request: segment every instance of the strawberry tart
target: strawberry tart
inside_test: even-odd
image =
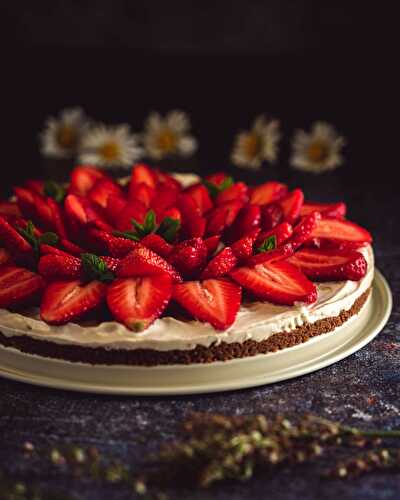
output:
[[[301,189],[290,190],[284,183],[270,181],[257,186],[249,186],[223,173],[217,173],[201,179],[193,174],[168,174],[143,164],[136,164],[129,178],[116,180],[90,166],[78,166],[72,171],[68,185],[32,180],[14,188],[14,198],[0,202],[0,345],[34,355],[92,364],[147,365],[205,363],[264,354],[293,346],[336,329],[346,322],[356,320],[369,295],[374,272],[374,263],[370,232],[346,219],[345,203],[316,203],[306,200]]]

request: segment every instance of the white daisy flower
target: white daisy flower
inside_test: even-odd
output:
[[[67,158],[75,155],[80,145],[81,140],[87,131],[89,126],[89,122],[84,112],[80,107],[68,108],[61,111],[58,118],[50,117],[46,120],[45,129],[39,134],[41,153],[45,156],[57,158]]]
[[[195,138],[189,134],[191,126],[187,114],[181,111],[171,111],[164,117],[155,112],[150,113],[145,123],[145,130],[142,139],[147,155],[152,158],[158,160],[170,156],[189,156],[194,153],[197,148],[197,142]]]
[[[298,130],[295,134],[292,143],[293,150],[290,162],[295,169],[316,173],[320,173],[334,169],[343,163],[343,159],[341,151],[346,142],[343,136],[339,136],[333,125],[323,122],[315,122],[312,126],[310,134],[302,130]]]
[[[99,124],[91,129],[84,137],[81,144],[79,159],[80,162],[99,166],[100,167],[129,167],[138,159],[142,156],[142,149],[138,144],[138,140],[137,136],[131,133],[129,125],[123,124],[122,125],[110,126]]]
[[[258,169],[264,160],[272,163],[276,161],[278,153],[278,143],[281,137],[279,128],[281,124],[276,120],[268,120],[263,114],[255,119],[251,130],[241,132],[237,134],[234,144],[231,156],[231,160],[236,166],[245,168]]]

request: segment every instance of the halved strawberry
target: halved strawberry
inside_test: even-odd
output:
[[[282,222],[283,216],[283,211],[281,206],[277,203],[272,203],[270,204],[261,206],[261,227],[263,231],[269,231],[275,227]]]
[[[204,267],[207,257],[208,252],[204,241],[200,238],[191,238],[193,239],[186,240],[176,245],[168,257],[168,261],[183,275],[187,278],[199,275]]]
[[[90,228],[88,231],[87,238],[88,245],[91,250],[97,253],[108,254],[113,257],[119,258],[123,258],[131,251],[137,247],[138,243],[132,240],[125,238],[114,236],[113,234],[103,231],[98,230],[94,228]]]
[[[317,281],[326,281],[349,280],[357,281],[364,277],[367,271],[367,262],[363,255],[359,252],[352,250],[342,252],[307,248],[303,248],[290,258],[289,261],[296,266],[307,276],[311,279]]]
[[[138,163],[133,166],[132,170],[131,179],[131,183],[136,184],[143,183],[147,185],[152,188],[155,188],[158,180],[155,172],[148,166],[142,163]]]
[[[210,323],[213,327],[219,330],[224,330],[231,326],[234,322],[241,303],[241,287],[225,279],[208,279],[203,281],[189,281],[182,284],[175,285],[173,291],[173,299],[177,302],[196,319],[201,321]]]
[[[151,233],[144,237],[140,242],[144,246],[148,248],[156,253],[165,259],[172,252],[173,246],[162,238],[159,234]]]
[[[210,211],[207,215],[207,221],[206,234],[209,236],[220,234],[228,227],[233,223],[243,205],[243,203],[234,199],[233,201],[229,201],[217,206]]]
[[[113,196],[123,198],[123,192],[121,187],[112,180],[108,178],[103,178],[98,180],[90,190],[88,196],[91,200],[99,205],[104,208],[106,208],[108,203],[108,197]]]
[[[116,222],[116,226],[119,231],[128,231],[132,230],[132,219],[141,224],[143,223],[146,215],[147,211],[146,207],[138,200],[130,200],[123,209],[117,217]]]
[[[192,197],[196,204],[199,210],[201,216],[211,208],[213,204],[207,189],[203,184],[198,183],[191,186],[185,190],[185,193]]]
[[[156,193],[156,189],[143,182],[139,183],[131,183],[129,187],[129,200],[137,200],[143,204],[147,209],[151,205],[153,200]]]
[[[202,217],[200,209],[193,197],[187,193],[183,193],[178,196],[177,202],[177,206],[181,214],[182,220],[182,233],[184,237],[190,239],[190,238],[201,237],[204,235],[206,224],[206,220]]]
[[[0,248],[0,267],[5,266],[3,265],[8,265],[12,263],[12,259],[10,254],[6,249],[2,248]]]
[[[80,258],[72,256],[66,254],[62,255],[53,253],[42,256],[39,261],[38,268],[38,272],[47,280],[59,280],[80,279],[82,276],[82,264]]]
[[[250,198],[250,203],[259,205],[263,205],[271,203],[277,201],[281,199],[287,194],[288,190],[287,185],[274,181],[270,181],[253,188]]]
[[[43,196],[44,194],[44,181],[35,179],[29,179],[25,181],[24,186],[25,188],[37,193],[38,194]]]
[[[260,206],[251,204],[247,204],[240,210],[238,214],[233,223],[227,231],[225,237],[225,238],[230,244],[240,239],[250,232],[250,231],[259,227],[261,219],[261,215]]]
[[[179,191],[183,188],[180,182],[171,175],[157,169],[152,169],[155,174],[157,178],[158,184],[157,189],[160,185],[162,186],[174,189],[174,190]]]
[[[51,212],[52,218],[52,227],[49,229],[53,229],[57,233],[60,238],[67,239],[67,233],[64,221],[62,210],[59,204],[51,197],[47,197],[46,202]]]
[[[18,208],[23,216],[29,219],[35,219],[37,214],[33,192],[25,188],[19,187],[14,187],[14,192],[16,196]]]
[[[268,262],[272,262],[286,259],[294,254],[294,249],[291,243],[286,243],[281,246],[271,250],[261,252],[248,258],[245,263],[246,265],[251,267]]]
[[[69,257],[72,255],[54,246],[42,243],[39,248],[40,250],[40,256],[49,255],[66,256]]]
[[[37,274],[23,268],[12,266],[5,266],[0,268],[0,307],[5,308],[14,308],[34,304],[40,297],[45,285],[43,278]]]
[[[258,299],[278,304],[287,305],[292,305],[297,302],[313,303],[317,298],[317,293],[316,286],[294,265],[285,261],[278,261],[261,264],[254,267],[243,267],[237,268],[229,273],[230,277],[242,286]]]
[[[201,279],[217,278],[221,277],[225,275],[234,268],[237,264],[237,259],[230,247],[225,247],[216,255],[209,262],[204,270],[201,275]]]
[[[100,179],[108,178],[102,171],[90,166],[76,166],[72,171],[70,177],[71,181],[68,192],[71,194],[82,196],[86,196],[91,189],[92,189],[96,182]]]
[[[319,248],[322,250],[349,251],[347,250],[357,250],[368,245],[370,243],[366,242],[354,241],[338,239],[326,238],[312,238],[303,244],[305,247],[312,248]]]
[[[320,212],[323,217],[344,218],[346,214],[347,208],[345,202],[331,203],[320,203],[310,202],[306,201],[303,205],[301,209],[300,215],[304,216],[316,211]]]
[[[42,320],[50,324],[60,325],[81,319],[89,313],[101,306],[106,297],[107,289],[107,285],[99,281],[92,281],[85,284],[78,280],[70,281],[57,281],[49,284],[44,292],[40,308],[40,315]]]
[[[239,201],[243,203],[247,203],[249,199],[248,192],[248,188],[246,184],[242,182],[238,182],[219,193],[215,199],[215,203],[218,205],[230,201],[235,200]]]
[[[299,223],[295,226],[293,230],[293,234],[290,239],[290,241],[294,248],[295,249],[299,248],[303,244],[310,238],[312,233],[317,227],[321,219],[321,215],[318,211],[314,211],[307,215],[302,218]]]
[[[74,243],[65,238],[61,238],[59,242],[59,246],[61,247],[63,251],[67,252],[67,253],[75,256],[79,256],[86,251]]]
[[[253,252],[253,246],[260,232],[260,228],[255,228],[245,236],[231,245],[231,247],[234,254],[238,260],[242,260],[246,258],[251,256]]]
[[[289,239],[293,233],[293,229],[292,225],[287,222],[283,222],[270,231],[265,232],[261,232],[258,236],[256,241],[256,245],[260,246],[264,241],[272,236],[275,236],[277,246],[279,246]]]
[[[0,202],[0,215],[15,216],[21,217],[23,215],[22,214],[16,202],[5,201],[3,200],[1,201]]]
[[[121,278],[136,277],[148,276],[156,274],[165,273],[169,275],[174,282],[181,282],[182,278],[174,267],[160,256],[151,250],[139,244],[126,256],[122,259],[117,270],[117,276]]]
[[[158,274],[154,275],[133,278],[117,279],[110,285],[107,294],[107,300],[108,306],[113,316],[120,322],[135,332],[139,332],[148,328],[162,313],[170,300],[172,292],[172,282],[170,276],[166,274]]]
[[[318,224],[311,234],[310,238],[329,238],[335,240],[341,240],[364,243],[362,242],[371,243],[372,241],[372,236],[367,230],[358,225],[347,220],[343,220],[330,218],[323,218]]]
[[[155,194],[152,200],[151,207],[155,212],[158,219],[167,209],[175,206],[177,199],[179,191],[175,188],[167,184],[158,184],[156,188]]]
[[[28,242],[3,216],[0,216],[0,242],[12,255],[19,254],[30,256],[33,252],[32,246]]]
[[[55,230],[55,223],[53,215],[53,211],[48,202],[44,197],[34,192],[33,193],[35,208],[36,212],[33,220],[38,226],[45,230]],[[48,199],[54,201],[50,196]]]
[[[114,225],[116,225],[119,215],[125,207],[127,203],[126,199],[124,197],[111,195],[107,199],[107,204],[105,208],[105,212],[109,221]]]
[[[83,230],[85,225],[90,225],[102,230],[112,231],[112,227],[107,222],[103,216],[103,212],[101,211],[101,207],[97,207],[89,199],[70,194],[65,199],[64,206],[67,219],[74,236],[78,233]]]
[[[215,235],[210,237],[203,240],[205,245],[207,248],[207,257],[211,257],[215,252],[217,249],[221,239],[219,235]]]
[[[304,195],[301,189],[295,189],[289,193],[286,197],[280,200],[280,204],[282,208],[283,212],[283,219],[288,222],[292,224],[299,218],[301,210],[304,200]]]

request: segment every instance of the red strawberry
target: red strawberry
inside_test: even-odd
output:
[[[226,173],[222,172],[218,172],[213,174],[212,174],[205,177],[205,180],[215,185],[216,186],[220,186],[227,178],[228,177]]]
[[[242,182],[237,182],[223,191],[218,194],[215,200],[215,204],[219,205],[226,202],[235,200],[239,201],[243,203],[247,203],[249,198],[248,193],[248,188],[246,184]]]
[[[21,217],[23,215],[22,214],[17,204],[18,203],[6,201],[0,201],[0,215],[8,215]]]
[[[133,227],[132,226],[132,219],[134,219],[139,223],[143,223],[147,212],[146,208],[140,201],[136,200],[130,200],[125,206],[118,216],[116,220],[116,226],[119,231],[131,231]]]
[[[12,255],[19,254],[29,256],[33,255],[33,250],[30,244],[26,241],[24,237],[20,235],[16,229],[2,216],[0,216],[0,242]]]
[[[121,278],[140,277],[163,273],[168,274],[174,282],[181,282],[182,278],[173,266],[153,251],[139,244],[127,256],[122,259],[117,270],[117,276]]]
[[[364,277],[367,271],[367,262],[363,255],[359,252],[353,250],[340,252],[334,251],[305,248],[300,250],[288,260],[293,264],[299,268],[303,273],[311,279],[316,281],[359,280]]]
[[[76,195],[82,196],[86,196],[88,193],[99,179],[103,179],[107,177],[102,171],[98,170],[93,167],[89,166],[77,166],[72,170],[71,175],[71,182],[69,188],[69,193]]]
[[[231,326],[234,322],[241,303],[241,288],[237,285],[225,279],[208,279],[204,281],[191,281],[180,284],[174,286],[173,293],[173,298],[187,311],[196,319],[201,321],[210,323],[213,327],[219,330],[224,330]]]
[[[43,295],[40,311],[41,319],[47,323],[51,324],[60,325],[83,318],[88,313],[100,307],[105,299],[107,291],[107,285],[99,281],[92,281],[86,284],[83,283],[78,280],[70,281],[57,281],[48,285]]]
[[[59,280],[80,279],[82,276],[82,266],[81,259],[66,254],[62,255],[52,254],[45,255],[40,258],[38,266],[38,272],[47,280]]]
[[[263,205],[271,203],[277,201],[281,199],[287,194],[288,190],[286,185],[275,181],[271,181],[265,183],[258,186],[253,189],[250,198],[250,203],[259,205]]]
[[[235,220],[231,226],[227,231],[226,238],[228,242],[234,242],[240,239],[246,235],[250,231],[259,227],[261,218],[261,214],[260,207],[257,205],[247,204],[240,210]]]
[[[234,221],[239,212],[243,205],[240,201],[235,200],[233,201],[229,201],[217,206],[213,209],[207,214],[207,223],[206,234],[210,236],[223,233],[224,229],[230,226]]]
[[[282,222],[283,216],[283,211],[281,207],[278,203],[272,203],[270,204],[261,206],[261,227],[263,231],[269,231],[275,227]]]
[[[200,183],[193,185],[186,189],[185,193],[189,195],[195,202],[199,211],[200,215],[202,215],[210,209],[213,206],[210,196],[206,187],[203,184]]]
[[[122,258],[137,247],[138,243],[129,239],[115,236],[107,232],[98,230],[94,228],[90,228],[87,236],[90,249],[97,253],[108,254],[113,257]]]
[[[18,207],[23,216],[29,219],[35,219],[37,214],[36,209],[35,203],[35,199],[33,194],[30,190],[23,188],[19,187],[15,187],[14,190],[16,196],[17,202]]]
[[[248,258],[246,261],[246,266],[252,267],[269,262],[284,260],[293,255],[294,251],[293,247],[290,242],[285,244],[272,250],[261,252]]]
[[[207,265],[201,275],[201,279],[217,278],[221,277],[225,275],[234,268],[237,264],[237,259],[230,247],[225,247],[225,248],[212,258],[212,259]]]
[[[199,275],[205,264],[207,257],[207,248],[204,242],[201,238],[195,238],[186,240],[176,245],[168,257],[168,260],[180,273],[186,277],[190,277]]]
[[[174,207],[170,207],[163,212],[160,218],[161,222],[166,217],[180,221],[181,221],[181,215],[180,211],[176,208]]]
[[[170,188],[175,189],[173,190],[180,191],[182,188],[181,183],[176,179],[172,176],[164,172],[157,169],[154,169],[154,173],[156,174],[157,180],[159,185]]]
[[[152,188],[156,188],[157,178],[156,173],[152,171],[150,167],[144,164],[139,163],[133,166],[131,177],[131,184],[136,184],[143,183],[147,185]]]
[[[320,212],[322,216],[326,217],[339,218],[344,218],[346,214],[346,210],[347,208],[345,202],[331,203],[332,204],[326,203],[304,202],[299,215],[304,216],[316,211]]]
[[[359,249],[368,245],[368,242],[353,241],[336,239],[326,238],[311,238],[303,245],[306,247],[315,248],[319,248],[322,250],[331,250],[342,251],[355,250]]]
[[[345,220],[327,218],[321,220],[310,236],[312,238],[329,238],[335,240],[342,240],[363,243],[372,243],[372,237],[368,231],[355,223]]]
[[[108,199],[110,196],[123,197],[123,192],[120,186],[118,185],[112,180],[108,178],[103,178],[98,180],[90,190],[88,196],[91,200],[99,205],[104,208],[106,208],[108,203]]]
[[[3,265],[8,265],[12,263],[12,259],[10,254],[6,249],[2,248],[0,248],[0,267],[5,266]]]
[[[171,186],[167,184],[158,184],[156,189],[155,194],[152,200],[151,207],[155,212],[158,218],[168,209],[174,206],[177,202],[178,192],[176,188]]]
[[[207,257],[211,257],[215,252],[217,249],[220,242],[220,236],[216,235],[208,238],[204,240],[204,243],[207,248]]]
[[[74,243],[64,238],[60,238],[59,244],[63,250],[69,254],[76,256],[80,256],[81,254],[85,252],[86,251]]]
[[[230,276],[237,282],[254,295],[257,299],[283,305],[292,305],[296,302],[300,302],[313,303],[317,298],[317,291],[315,285],[305,277],[306,276],[293,265],[285,261],[278,261],[261,264],[254,267],[240,267],[230,272]]]
[[[170,300],[172,291],[172,284],[170,276],[166,274],[157,274],[155,275],[115,280],[109,287],[107,294],[107,301],[109,309],[114,317],[128,328],[136,332],[142,331],[149,327],[162,313]]]
[[[5,266],[0,269],[0,308],[14,308],[34,304],[41,294],[45,285],[44,279],[37,274],[23,268],[12,266]]]
[[[106,222],[100,209],[100,207],[98,208],[86,198],[79,197],[70,193],[65,199],[64,205],[66,216],[70,225],[71,230],[75,233],[83,229],[84,226],[89,225],[96,227],[99,229],[111,231],[112,227]]]
[[[261,245],[264,241],[272,236],[276,236],[276,242],[277,246],[279,246],[286,241],[291,237],[293,233],[293,229],[292,225],[287,222],[283,222],[270,231],[260,233],[256,241],[256,245]]]
[[[252,230],[252,231],[242,238],[234,243],[231,248],[234,254],[238,260],[242,260],[246,258],[251,256],[253,252],[253,246],[261,230],[257,228]]]
[[[200,209],[195,200],[187,193],[182,193],[177,200],[177,205],[182,217],[182,233],[187,239],[198,237],[202,237],[204,234],[206,224],[206,220],[201,215]]]
[[[28,179],[30,180],[25,181],[24,186],[25,188],[38,194],[43,196],[44,194],[44,182],[40,180],[32,179]]]
[[[294,249],[298,248],[311,237],[312,232],[316,229],[321,219],[321,214],[315,211],[303,217],[298,224],[294,227],[292,236],[290,239],[291,244],[293,245]]]
[[[45,255],[50,255],[65,256],[70,257],[71,255],[64,251],[54,246],[46,244],[40,244],[40,255],[44,256]]]
[[[142,239],[140,243],[144,246],[148,248],[162,257],[165,258],[172,252],[173,246],[164,240],[161,236],[157,234],[151,233],[146,236]]]
[[[115,225],[116,225],[119,215],[125,207],[127,203],[124,197],[111,195],[107,199],[107,204],[105,210],[108,220]]]
[[[299,189],[295,189],[279,202],[282,208],[283,212],[283,216],[284,220],[292,224],[299,218],[304,199],[304,193]]]
[[[40,227],[47,230],[51,230],[55,229],[55,223],[53,215],[53,211],[46,199],[37,193],[33,192],[34,201],[36,213],[33,219],[37,224]]]
[[[53,198],[49,197],[45,200],[51,212],[52,216],[52,225],[51,229],[52,229],[57,233],[60,238],[67,238],[67,233],[64,222],[63,214],[61,208],[57,202]]]
[[[155,188],[154,188],[143,182],[139,183],[131,183],[129,187],[129,199],[134,201],[138,201],[142,203],[147,209],[151,204],[156,192]]]

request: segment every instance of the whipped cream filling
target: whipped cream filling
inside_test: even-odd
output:
[[[360,249],[366,258],[368,265],[367,275],[358,282],[350,281],[318,283],[318,300],[312,304],[299,303],[292,306],[280,306],[265,302],[257,302],[242,304],[234,324],[228,329],[221,332],[216,330],[209,324],[196,321],[182,321],[169,316],[158,319],[144,332],[134,333],[118,322],[104,322],[94,326],[87,326],[71,323],[61,326],[48,325],[39,319],[38,309],[19,314],[0,308],[0,330],[5,336],[26,335],[34,339],[51,341],[59,344],[74,345],[91,348],[100,347],[111,350],[116,349],[132,350],[137,349],[152,349],[161,351],[178,350],[190,350],[199,345],[207,347],[213,344],[243,342],[249,339],[260,341],[267,339],[276,333],[284,331],[289,332],[306,323],[313,323],[321,319],[338,316],[342,310],[349,310],[357,298],[363,294],[371,285],[374,273],[374,256],[371,246]]]

